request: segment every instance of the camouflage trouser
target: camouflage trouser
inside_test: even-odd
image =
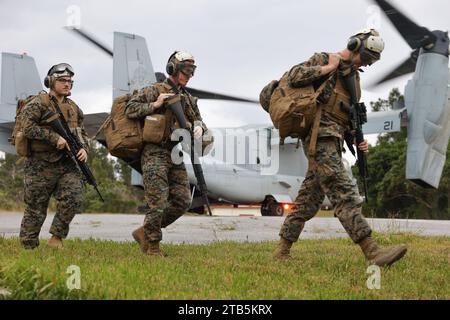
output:
[[[161,229],[166,227],[175,221],[180,217],[189,209],[190,201],[190,192],[188,179],[185,165],[182,163],[178,165],[174,164],[171,159],[171,151],[153,144],[147,144],[142,154],[141,160],[145,198],[148,205],[144,222],[144,232],[146,241],[161,241],[162,237],[162,233]]]
[[[81,205],[83,198],[84,183],[82,181],[81,176],[74,162],[70,159],[65,157],[53,163],[29,157],[25,162],[24,173],[24,199],[26,207],[21,225],[20,238],[22,245],[26,248],[36,248],[39,244],[39,234],[46,217],[48,205],[52,193],[57,201],[57,209],[51,226],[50,233],[61,238],[67,237],[69,230],[69,225],[75,215],[81,212]]]
[[[318,139],[315,160],[315,164],[313,168],[309,168],[295,202],[295,206],[292,212],[287,216],[283,225],[280,231],[280,236],[293,242],[297,241],[303,228],[304,223],[315,216],[324,200],[326,194],[334,206],[335,215],[340,221],[346,231],[354,242],[357,243],[372,233],[367,222],[361,212],[362,199],[359,194],[357,186],[350,178],[342,162],[341,153],[341,143],[338,138],[330,137]]]

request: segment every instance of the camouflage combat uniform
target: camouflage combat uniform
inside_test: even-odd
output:
[[[36,248],[39,244],[39,234],[46,217],[50,197],[53,195],[57,201],[56,213],[51,226],[50,233],[62,239],[67,237],[70,223],[76,214],[81,212],[81,205],[83,198],[84,181],[75,163],[64,151],[56,149],[56,145],[59,135],[48,127],[42,125],[42,117],[50,108],[55,112],[53,104],[47,105],[42,102],[42,94],[29,102],[24,108],[21,115],[21,119],[24,133],[31,143],[31,155],[26,158],[24,169],[24,199],[26,207],[21,225],[20,238],[22,245],[26,248]],[[74,128],[84,143],[88,140],[83,124],[83,113],[71,99],[66,99],[60,106],[70,128]]]
[[[315,156],[308,155],[309,136],[304,143],[304,149],[310,163],[306,176],[296,199],[294,209],[286,218],[280,232],[281,237],[292,242],[297,241],[303,228],[304,223],[315,216],[324,200],[326,194],[334,206],[335,213],[346,231],[356,244],[371,234],[371,230],[361,212],[362,201],[356,184],[349,176],[342,162],[342,155],[344,135],[348,128],[346,124],[336,120],[329,111],[333,105],[341,102],[336,97],[336,86],[339,77],[336,72],[326,85],[323,92],[317,99],[324,106],[319,129]],[[315,87],[320,86],[315,82],[331,76],[320,77],[320,66],[328,65],[328,53],[316,53],[307,61],[292,68],[289,75],[289,82],[294,88],[314,83]],[[360,95],[359,76],[357,78],[358,95]]]
[[[159,145],[147,142],[144,147],[141,157],[141,164],[146,203],[148,207],[145,213],[144,228],[145,241],[161,241],[162,237],[161,229],[166,227],[175,221],[180,217],[189,209],[190,201],[190,193],[188,177],[184,163],[176,164],[172,162],[171,155],[172,149],[179,143],[170,141],[170,136],[166,136],[167,141]],[[162,84],[154,85],[141,89],[139,93],[131,99],[127,104],[125,113],[129,119],[142,119],[149,115],[156,113],[163,114],[167,111],[165,105],[155,110],[152,104],[158,97],[162,93],[174,93],[167,80]],[[201,121],[202,127],[205,133],[207,129],[203,122],[198,109],[195,98],[188,94],[182,93],[182,101],[184,101],[186,119],[192,124],[197,121]]]

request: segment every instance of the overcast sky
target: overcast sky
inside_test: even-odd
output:
[[[146,38],[155,71],[163,71],[168,57],[176,48],[191,52],[195,56],[198,67],[196,74],[189,85],[197,88],[253,98],[257,98],[262,87],[272,79],[277,79],[293,65],[305,60],[315,52],[323,51],[334,52],[344,49],[348,37],[355,32],[368,26],[374,26],[379,29],[386,43],[386,48],[381,61],[370,68],[362,77],[363,85],[374,81],[407,57],[411,50],[386,18],[378,12],[372,1],[366,0],[262,1],[229,0],[225,1],[190,0],[180,1],[170,0],[158,1],[110,1],[30,1],[0,0],[0,52],[25,53],[35,58],[42,79],[51,65],[60,62],[68,62],[74,67],[76,74],[72,97],[86,113],[109,111],[112,97],[112,58],[61,27],[74,20],[73,11],[67,10],[72,6],[79,8],[81,27],[95,35],[104,43],[113,48],[113,30],[137,34]],[[216,102],[204,100],[199,105],[205,122],[211,127],[237,126],[253,123],[270,123],[270,118],[258,105]],[[449,30],[450,1],[444,0],[410,0],[406,1],[391,1],[418,23],[430,29]],[[409,75],[371,91],[363,90],[363,98],[366,104],[379,97],[386,97],[392,87],[399,87],[402,92]]]

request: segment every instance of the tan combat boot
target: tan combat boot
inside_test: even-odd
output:
[[[292,246],[293,243],[291,241],[287,240],[282,237],[281,236],[277,247],[273,255],[274,257],[275,258],[281,260],[289,259],[291,258],[290,254],[290,250]]]
[[[147,255],[151,256],[155,256],[164,257],[165,255],[161,252],[159,244],[159,241],[149,241],[148,244],[148,248],[146,252]]]
[[[369,236],[362,240],[359,244],[367,260],[371,263],[381,267],[385,266],[389,266],[400,259],[406,254],[407,250],[406,245],[401,245],[392,247],[384,248],[380,248],[373,239]]]
[[[63,249],[63,244],[62,239],[58,237],[53,235],[48,241],[47,246],[52,248],[55,249]]]
[[[134,239],[140,246],[141,251],[144,253],[146,253],[148,249],[148,244],[145,240],[144,235],[144,229],[141,225],[141,227],[137,229],[132,232],[132,235]]]

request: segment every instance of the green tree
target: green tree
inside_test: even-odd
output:
[[[88,185],[85,194],[85,199],[83,205],[83,212],[100,212],[123,213],[135,213],[138,207],[143,201],[143,191],[130,185],[131,169],[128,169],[126,163],[120,162],[109,156],[106,148],[94,141],[90,143],[89,150],[89,157],[88,162],[95,177],[98,183],[98,187],[105,201],[106,202],[102,202],[93,188]]]
[[[4,159],[0,159],[0,208],[7,210],[17,210],[22,208],[21,204],[23,201],[23,170],[21,164],[19,163],[23,161],[17,155],[6,154]]]
[[[136,213],[137,207],[143,203],[143,191],[130,185],[131,169],[126,163],[120,160],[116,160],[108,155],[107,149],[95,141],[90,143],[88,160],[88,164],[93,174],[97,181],[99,189],[106,202],[102,203],[97,194],[91,186],[87,185],[84,196],[84,201],[82,205],[82,212]],[[0,209],[5,210],[24,210],[23,197],[23,158],[10,154],[6,154],[5,158],[0,160],[0,195]],[[52,198],[49,207],[50,210],[55,210],[55,202]]]

